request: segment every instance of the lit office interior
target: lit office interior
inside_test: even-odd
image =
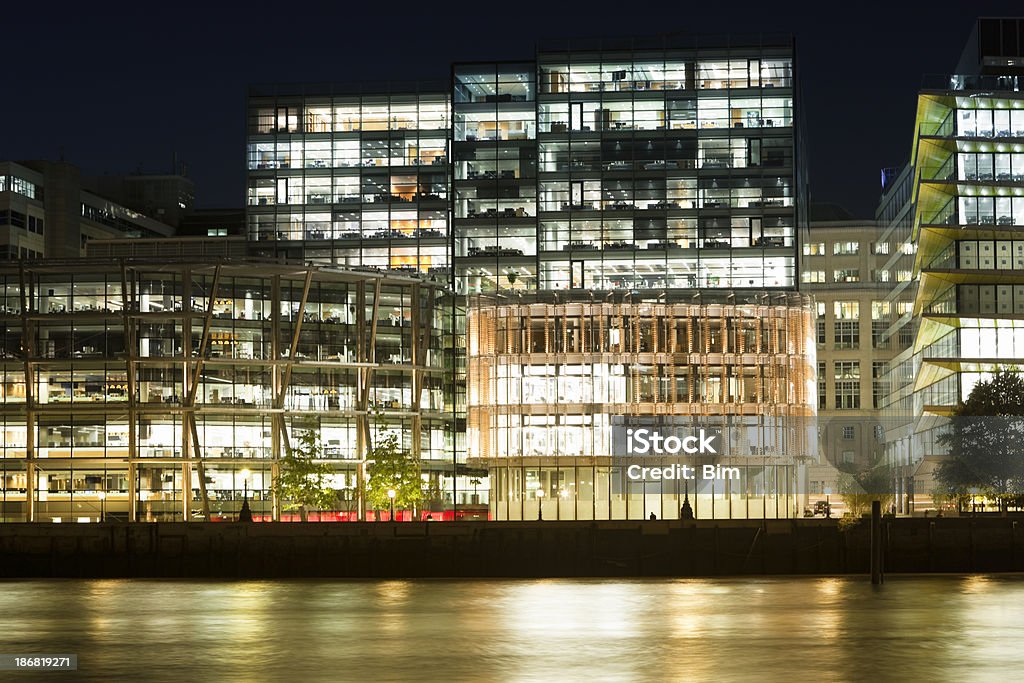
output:
[[[453,409],[444,386],[451,327],[441,288],[433,281],[295,266],[132,262],[87,261],[3,267],[0,421],[4,436],[0,460],[0,517],[7,521],[50,521],[232,519],[246,490],[257,517],[287,519],[272,493],[273,472],[299,416],[318,421],[325,460],[335,468],[332,484],[341,492],[337,509],[324,511],[323,519],[373,518],[356,495],[368,444],[390,433],[421,459],[424,475],[440,493],[424,507],[438,514],[470,499],[468,479],[455,493]]]
[[[453,114],[454,227],[457,287],[461,293],[503,289],[537,289],[537,233],[536,67],[534,63],[457,65],[454,69]]]
[[[491,471],[491,508],[495,519],[611,519],[676,518],[687,494],[699,518],[791,517],[797,514],[798,467],[816,456],[815,328],[808,299],[794,294],[745,304],[655,300],[643,302],[617,297],[601,302],[582,296],[570,299],[553,294],[534,304],[472,296],[468,314],[468,462]],[[691,417],[695,425],[725,427],[731,435],[726,455],[716,462],[741,469],[740,480],[680,482],[653,485],[625,480],[622,466],[612,463],[612,422],[622,416],[670,416]],[[665,465],[680,459],[644,459],[644,465]]]
[[[446,271],[449,258],[447,249],[449,185],[448,144],[450,121],[448,98],[444,91],[400,94],[311,96],[256,90],[249,98],[248,179],[249,239],[276,243],[263,245],[268,254],[285,254],[318,263],[442,272]]]

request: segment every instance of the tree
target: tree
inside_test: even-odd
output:
[[[973,488],[997,499],[1004,510],[1015,494],[1024,490],[1024,391],[1024,376],[1018,370],[1000,370],[989,380],[977,383],[967,399],[958,405],[946,432],[939,436],[937,442],[948,449],[948,458],[936,469],[936,477],[944,493],[961,499]]]
[[[393,434],[388,434],[377,442],[369,453],[366,486],[366,501],[369,508],[375,510],[390,509],[392,500],[388,495],[389,490],[395,490],[394,504],[396,508],[412,509],[424,498],[423,485],[419,461],[408,452],[399,447],[397,437]]]
[[[282,503],[283,509],[299,511],[301,521],[308,521],[308,509],[323,509],[333,507],[337,499],[337,491],[331,488],[328,477],[332,474],[332,468],[322,460],[323,454],[319,426],[315,418],[305,418],[292,423],[292,439],[287,454],[279,461],[279,473],[274,482],[275,491]]]
[[[860,518],[863,514],[870,513],[872,501],[879,500],[883,511],[889,510],[895,499],[893,471],[884,457],[880,456],[866,468],[845,468],[841,466],[838,481],[839,492],[853,518]]]

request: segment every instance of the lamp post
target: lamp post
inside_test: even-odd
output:
[[[542,511],[542,507],[543,499],[545,494],[543,488],[538,488],[536,492],[536,496],[538,501],[538,521],[543,521]]]
[[[105,522],[105,505],[106,491],[99,491],[98,495],[100,502],[101,511],[100,522]]]
[[[395,500],[397,493],[395,489],[392,488],[387,490],[387,495],[389,499],[390,503],[390,521],[395,522]]]

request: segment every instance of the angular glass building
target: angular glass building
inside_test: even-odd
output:
[[[910,167],[903,181],[909,189],[905,210],[891,212],[906,238],[905,254],[917,254],[912,266],[916,298],[907,328],[914,336],[914,344],[891,364],[894,394],[888,410],[896,428],[888,441],[892,464],[897,467],[901,509],[909,510],[933,507],[932,494],[936,491],[935,468],[946,452],[937,439],[959,401],[966,399],[975,385],[1002,368],[1017,368],[1024,363],[1024,93],[1024,22],[1018,19],[980,18],[955,75],[929,77],[919,94]]]

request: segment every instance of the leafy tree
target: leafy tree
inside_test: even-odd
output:
[[[1000,370],[990,380],[980,382],[974,387],[966,400],[958,405],[946,432],[939,436],[938,443],[948,448],[948,458],[936,469],[936,477],[945,494],[962,499],[970,489],[977,489],[999,500],[1002,509],[1015,498],[1014,494],[1024,490],[1024,418],[1024,375],[1015,370]]]
[[[423,483],[419,461],[413,455],[399,447],[397,437],[393,434],[388,434],[371,449],[368,460],[366,487],[366,501],[369,508],[375,510],[390,509],[391,499],[387,494],[392,488],[395,492],[394,504],[396,509],[414,509],[424,497]]]
[[[841,467],[838,482],[839,492],[853,518],[860,518],[863,514],[870,513],[872,501],[879,500],[883,512],[888,511],[895,500],[893,471],[884,456],[880,456],[868,466],[860,468],[851,467],[847,468]]]
[[[334,507],[337,497],[337,491],[331,488],[328,477],[332,474],[332,468],[322,460],[323,454],[318,423],[313,417],[293,421],[292,438],[288,452],[279,462],[279,473],[274,482],[275,489],[284,509],[289,510],[298,509],[301,521],[308,521],[308,509],[322,509]]]

